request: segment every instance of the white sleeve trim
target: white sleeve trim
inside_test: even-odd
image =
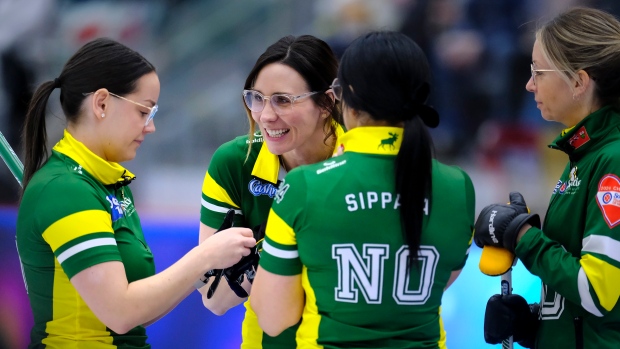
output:
[[[211,204],[203,199],[201,199],[202,206],[211,211],[222,213],[227,213],[230,208],[227,208]],[[239,215],[243,215],[242,211],[234,208],[235,214]]]
[[[94,247],[110,245],[115,246],[117,241],[113,238],[98,238],[91,240],[85,241],[74,246],[66,250],[60,254],[57,258],[58,262],[61,264],[66,260],[71,257],[78,253]]]
[[[264,240],[262,246],[264,251],[273,256],[280,258],[287,259],[291,259],[298,258],[299,254],[297,250],[292,251],[279,249],[271,245],[265,240]]]
[[[620,263],[620,242],[612,238],[607,236],[595,235],[590,235],[582,240],[582,251],[587,252],[591,252],[604,255]]]

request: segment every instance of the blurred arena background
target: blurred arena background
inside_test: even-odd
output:
[[[154,252],[158,271],[166,268],[197,243],[201,184],[211,156],[217,146],[247,131],[247,123],[240,95],[246,75],[265,48],[284,35],[313,34],[327,41],[339,55],[356,36],[373,29],[401,30],[415,39],[428,55],[433,71],[432,103],[442,116],[440,127],[432,131],[439,160],[463,167],[471,176],[476,189],[477,212],[488,203],[507,200],[509,190],[522,191],[532,211],[544,214],[550,195],[565,164],[565,157],[545,147],[559,132],[562,126],[544,121],[525,85],[530,76],[531,47],[536,24],[570,5],[588,5],[620,14],[620,3],[616,0],[225,0],[0,0],[0,129],[20,156],[19,136],[28,98],[38,84],[57,77],[68,57],[89,40],[103,35],[121,41],[144,55],[157,67],[162,86],[155,133],[147,138],[134,161],[123,164],[138,176],[132,186],[147,238]],[[0,349],[26,348],[32,320],[15,247],[15,222],[19,187],[6,166],[0,165],[0,326]],[[153,348],[239,348],[242,306],[221,317],[214,316],[203,307],[197,292],[164,318],[147,329]],[[443,313],[449,348],[462,349],[492,347],[484,343],[482,332],[484,309],[488,296],[499,292],[499,279],[482,275],[477,268],[481,250],[473,246],[466,269],[444,297]],[[538,300],[541,285],[519,264],[513,274],[514,291],[524,295],[531,303]],[[56,90],[50,99],[48,121],[50,148],[61,137],[64,121]]]

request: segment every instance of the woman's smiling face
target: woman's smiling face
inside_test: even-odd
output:
[[[295,150],[310,150],[317,147],[317,142],[322,142],[325,135],[323,131],[324,122],[327,115],[312,99],[312,97],[308,96],[295,100],[291,109],[283,115],[275,111],[271,103],[271,99],[265,101],[265,106],[261,112],[251,112],[252,117],[259,127],[270,152],[276,155],[280,155]],[[277,94],[285,94],[293,96],[298,96],[309,92],[308,85],[302,76],[292,68],[286,65],[278,63],[273,63],[266,66],[260,71],[252,88],[267,97]]]

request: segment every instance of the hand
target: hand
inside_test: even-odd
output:
[[[240,261],[242,257],[249,255],[251,251],[250,249],[256,245],[256,241],[253,236],[252,230],[248,228],[229,228],[204,240],[200,245],[203,249],[204,255],[208,258],[211,268],[216,269],[221,269],[226,268]]]
[[[251,284],[253,282],[260,258],[260,250],[261,243],[265,235],[265,230],[266,222],[252,229],[254,237],[257,241],[257,245],[251,248],[250,254],[244,257],[237,263],[231,267],[224,269],[223,275],[224,275],[230,287],[238,297],[243,298],[249,297],[245,289],[241,286],[244,280],[244,275]]]
[[[528,305],[525,299],[519,295],[514,294],[506,295],[495,294],[488,301],[485,313],[484,328],[484,337],[486,342],[490,344],[498,344],[513,335],[513,340],[522,346],[528,348],[534,347],[538,326],[538,321],[539,304],[534,304]]]
[[[503,247],[514,253],[517,235],[523,225],[527,223],[540,228],[540,217],[536,214],[530,214],[523,197],[519,192],[510,192],[510,204],[493,204],[486,207],[482,210],[476,221],[475,226],[474,241],[479,248],[488,245],[498,247]]]

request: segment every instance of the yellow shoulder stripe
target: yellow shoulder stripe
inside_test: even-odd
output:
[[[620,289],[617,283],[611,280],[620,280],[620,269],[606,262],[591,255],[587,254],[581,258],[580,263],[599,300],[602,307],[609,311],[615,306],[620,296]]]
[[[224,188],[223,188],[212,178],[207,171],[203,184],[202,191],[204,195],[210,198],[237,208],[240,206],[233,202],[229,195]]]
[[[295,234],[292,228],[273,211],[273,209],[270,209],[266,227],[266,235],[273,241],[279,244],[284,245],[297,245]]]
[[[101,210],[86,210],[66,216],[50,225],[43,233],[42,236],[51,247],[54,252],[60,247],[72,240],[88,234],[105,232],[114,233],[112,226],[111,218],[108,212]]]

